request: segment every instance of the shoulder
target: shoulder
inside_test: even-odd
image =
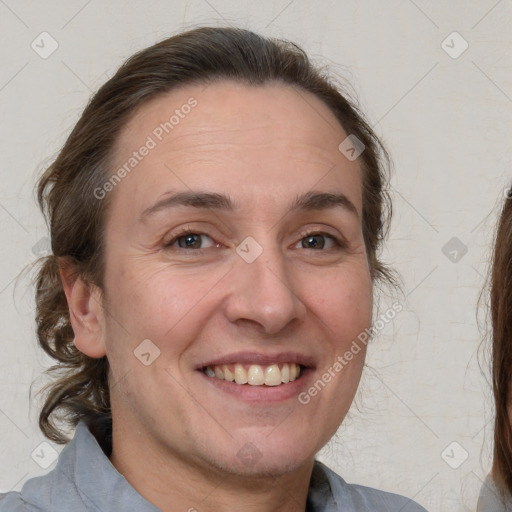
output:
[[[10,492],[6,493],[0,493],[0,512],[21,512],[34,511],[38,509],[31,508],[22,500],[19,492]]]
[[[399,510],[402,512],[426,512],[428,511],[410,498],[393,493],[380,490],[359,485],[354,485],[346,484],[350,490],[354,501],[363,505],[369,506],[368,511],[383,512],[395,512]]]
[[[24,483],[20,492],[10,492],[0,496],[0,512],[57,512],[119,511],[155,512],[159,510],[141,496],[115,468],[87,425],[82,421],[76,426],[74,438],[60,451],[56,466],[46,474],[29,479]]]
[[[74,494],[70,488],[62,485],[62,477],[67,476],[60,473],[59,468],[54,468],[53,470],[41,476],[31,478],[25,482],[20,492],[11,491],[0,495],[0,512],[41,512],[63,510],[60,506],[62,502],[68,502],[70,497]],[[61,495],[62,491],[66,491],[67,496],[63,499]],[[75,510],[82,510],[78,506]]]
[[[396,494],[360,485],[348,484],[344,479],[322,463],[316,461],[317,470],[316,479],[321,478],[318,470],[322,471],[329,484],[333,499],[338,510],[373,512],[395,512],[399,510],[402,512],[428,512],[424,508],[410,498]]]
[[[512,497],[506,492],[503,497],[490,474],[485,479],[481,488],[477,506],[477,512],[507,512],[512,510]]]
[[[27,479],[19,492],[12,491],[4,494],[0,494],[0,512],[55,512],[63,510],[73,510],[77,512],[81,512],[85,510],[78,490],[75,484],[75,468],[79,450],[83,451],[83,442],[85,435],[84,425],[77,429],[78,434],[63,449],[59,455],[56,466],[45,474]]]

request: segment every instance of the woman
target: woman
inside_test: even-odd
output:
[[[512,420],[510,412],[511,395],[510,391],[512,360],[512,354],[510,348],[510,341],[512,337],[512,223],[512,198],[509,187],[506,192],[505,199],[496,234],[491,273],[491,308],[492,330],[492,379],[496,413],[494,431],[494,452],[492,473],[486,479],[482,487],[478,504],[478,512],[499,512],[512,510]]]
[[[291,43],[266,39],[246,30],[204,27],[167,39],[131,57],[91,100],[60,153],[39,183],[39,200],[50,221],[53,254],[44,261],[37,284],[38,336],[41,346],[58,361],[59,376],[51,386],[39,420],[43,433],[55,442],[67,443],[54,419],[77,425],[75,436],[62,452],[55,470],[0,499],[0,510],[165,510],[422,511],[421,507],[405,497],[350,484],[314,458],[337,430],[350,407],[360,379],[372,315],[374,281],[390,277],[377,255],[387,224],[385,150],[356,109],[309,62],[305,54]]]

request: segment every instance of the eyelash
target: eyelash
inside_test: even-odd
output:
[[[300,240],[313,236],[323,236],[334,241],[335,247],[323,250],[318,250],[311,248],[309,249],[318,252],[326,252],[330,250],[342,250],[347,248],[347,244],[345,240],[336,237],[326,232],[312,230],[310,231],[305,231],[300,233]],[[164,249],[172,249],[172,247],[179,239],[191,234],[203,236],[206,236],[214,241],[212,237],[204,233],[188,228],[184,228],[170,240],[164,244]],[[190,249],[177,247],[179,248],[173,248],[178,251],[202,253],[204,251],[213,247],[198,249]]]

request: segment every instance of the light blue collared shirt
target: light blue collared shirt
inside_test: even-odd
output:
[[[156,512],[160,510],[142,497],[116,469],[112,464],[85,423],[81,421],[77,426],[74,437],[60,453],[56,467],[45,475],[29,479],[23,486],[20,492],[11,492],[0,495],[0,512]],[[347,484],[341,477],[319,461],[315,461],[307,499],[306,512],[427,512],[424,508],[406,497],[358,485]]]

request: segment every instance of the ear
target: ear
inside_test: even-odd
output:
[[[106,355],[104,339],[105,335],[105,320],[102,304],[101,290],[96,286],[86,282],[76,272],[75,265],[67,260],[59,259],[59,269],[61,281],[66,295],[70,316],[71,323],[75,336],[75,345],[79,351],[92,358],[100,358]]]

